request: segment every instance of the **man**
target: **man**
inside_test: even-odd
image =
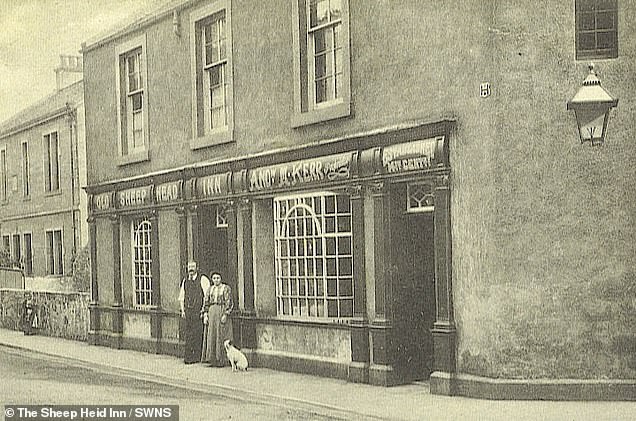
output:
[[[204,275],[198,273],[197,263],[191,260],[187,265],[188,276],[181,281],[179,297],[181,316],[185,320],[184,333],[185,349],[184,358],[185,364],[190,364],[202,361],[201,360],[203,333],[203,323],[201,315],[205,295],[209,289],[210,283],[209,279]]]

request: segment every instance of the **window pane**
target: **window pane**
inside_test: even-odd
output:
[[[582,11],[591,11],[595,9],[595,5],[597,0],[576,0],[576,4],[577,8],[578,9]]]
[[[336,300],[328,300],[328,317],[338,317],[338,301]]]
[[[338,255],[350,255],[351,253],[351,241],[350,237],[339,237],[338,240]]]
[[[325,79],[318,81],[315,83],[316,97],[316,103],[320,103],[324,102],[328,100],[328,95],[327,88],[328,88],[326,79]]]
[[[330,32],[324,29],[323,30],[317,31],[313,34],[314,38],[314,54],[318,55],[319,54],[327,50],[329,46],[328,43],[327,35]]]
[[[613,12],[600,12],[602,13],[598,13],[597,17],[596,26],[597,29],[613,29],[614,27],[614,19],[615,13]]]
[[[330,0],[331,21],[336,20],[341,18],[341,0]]]
[[[353,300],[349,299],[347,300],[341,300],[340,303],[340,317],[353,317]]]
[[[329,18],[329,0],[310,0],[310,6],[309,4],[310,12],[309,11],[310,19],[310,28],[312,28],[328,22]]]
[[[602,49],[609,49],[614,47],[616,43],[616,32],[598,32],[597,35],[597,48]]]
[[[340,297],[349,297],[353,295],[352,283],[352,279],[342,279],[340,280],[339,281],[339,289],[338,293]]]
[[[581,13],[578,20],[579,26],[579,30],[594,30],[595,28],[595,14],[593,13]]]
[[[582,50],[594,50],[596,47],[596,43],[595,34],[593,33],[581,33],[577,36],[579,36],[579,49]]]
[[[143,104],[143,100],[142,93],[139,93],[135,94],[131,97],[132,101],[132,111],[138,111],[142,109]]]

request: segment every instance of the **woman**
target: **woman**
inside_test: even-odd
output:
[[[227,361],[227,357],[224,347],[224,340],[233,340],[232,326],[229,316],[233,309],[233,304],[230,286],[221,282],[223,281],[219,272],[213,272],[211,276],[212,284],[206,294],[203,309],[206,312],[204,316],[204,324],[206,324],[207,333],[204,345],[203,361],[209,363],[213,366],[221,367],[225,365]]]

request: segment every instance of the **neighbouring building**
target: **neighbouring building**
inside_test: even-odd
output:
[[[13,261],[19,264],[26,276],[41,277],[47,276],[58,277],[68,275],[75,254],[88,243],[87,204],[87,195],[81,188],[86,185],[84,114],[84,89],[82,80],[82,57],[63,55],[56,70],[56,91],[34,104],[24,109],[0,124],[0,237],[2,241],[0,247],[10,253]]]
[[[399,0],[177,1],[83,45],[85,84],[90,242],[93,264],[90,341],[95,344],[180,355],[178,289],[188,259],[197,260],[205,273],[218,269],[233,290],[237,310],[233,316],[235,338],[253,364],[382,385],[429,379],[432,392],[496,398],[633,398],[636,381],[636,144],[634,140],[636,69],[635,4],[627,1],[590,0],[533,2],[468,0],[454,3]],[[592,59],[605,87],[621,101],[610,117],[608,139],[600,148],[580,143],[574,116],[565,106],[579,88]]]

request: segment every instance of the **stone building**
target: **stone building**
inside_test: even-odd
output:
[[[97,344],[180,355],[177,289],[187,260],[196,259],[205,272],[220,270],[234,293],[237,309],[233,317],[235,337],[253,364],[383,385],[429,379],[432,392],[487,397],[536,397],[633,396],[636,373],[634,319],[636,300],[635,160],[633,99],[636,43],[632,19],[636,5],[626,1],[591,0],[532,2],[467,0],[454,4],[401,0],[191,1],[175,2],[83,45],[87,117],[89,222],[93,267],[90,341]],[[588,60],[594,60],[603,85],[622,102],[612,112],[604,146],[581,145],[573,113],[565,108],[587,73]]]
[[[0,227],[1,247],[10,253],[14,261],[19,263],[27,276],[41,277],[46,276],[59,277],[69,273],[74,254],[88,243],[87,206],[87,195],[81,188],[86,185],[84,117],[84,89],[82,81],[82,61],[80,56],[61,56],[59,65],[55,70],[57,77],[56,91],[34,104],[24,109],[0,124]]]

